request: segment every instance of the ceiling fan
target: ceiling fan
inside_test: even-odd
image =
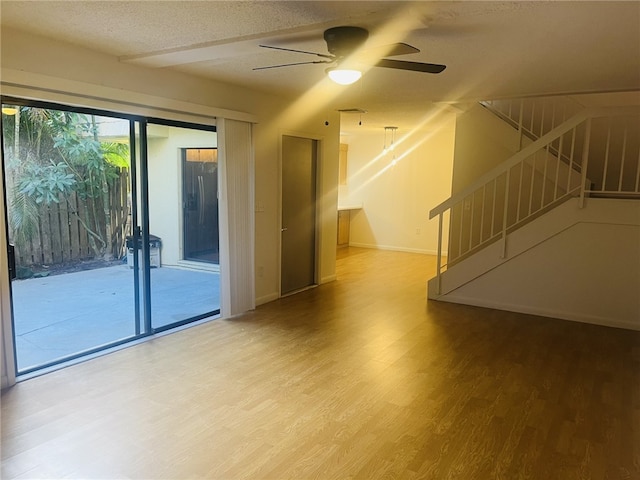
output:
[[[350,26],[339,26],[325,30],[323,35],[327,46],[328,54],[266,45],[259,45],[260,47],[312,55],[323,58],[319,60],[282,64],[255,68],[252,70],[259,70],[309,64],[335,64],[326,70],[328,74],[335,82],[347,85],[356,81],[360,78],[361,72],[353,67],[351,56],[368,39],[369,33],[365,28]],[[446,67],[445,65],[397,60],[381,57],[403,55],[420,52],[417,48],[404,43],[396,43],[365,50],[362,55],[358,52],[357,62],[379,67],[396,69],[435,74],[442,72]],[[349,77],[341,80],[342,76]]]

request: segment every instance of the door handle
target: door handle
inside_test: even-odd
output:
[[[9,244],[8,247],[8,258],[9,268],[10,280],[14,280],[17,276],[16,266],[15,251],[15,247],[13,244]]]
[[[205,196],[203,180],[203,176],[199,174],[198,178],[199,202],[199,224],[202,225],[204,224],[204,210]]]
[[[281,232],[287,231],[289,229],[287,227],[283,227],[282,229],[281,227]]]

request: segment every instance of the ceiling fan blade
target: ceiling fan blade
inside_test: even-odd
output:
[[[259,45],[259,47],[279,50],[300,53],[313,55],[325,58],[333,59],[336,58],[332,55],[328,54],[323,54],[319,53],[300,50],[280,47],[264,45]]]
[[[374,65],[378,67],[397,69],[436,74],[442,72],[446,67],[445,65],[426,63],[404,61],[388,59],[381,59]]]
[[[405,43],[395,43],[393,44],[384,45],[371,48],[367,48],[363,53],[366,57],[375,57],[379,58],[391,56],[396,56],[410,54],[414,53],[418,53],[421,51],[417,48],[412,46]]]
[[[327,64],[334,63],[334,61],[332,60],[319,60],[317,61],[312,61],[292,63],[275,65],[270,66],[258,67],[251,69],[254,70],[262,70],[276,68],[292,66],[298,65],[315,64],[323,64],[321,63]]]

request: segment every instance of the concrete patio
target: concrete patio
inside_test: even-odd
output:
[[[17,360],[20,371],[89,349],[135,336],[134,271],[125,265],[114,266],[27,280],[14,280],[12,284]],[[151,299],[152,327],[157,328],[220,309],[219,273],[168,267],[151,268]]]

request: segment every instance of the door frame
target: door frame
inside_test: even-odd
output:
[[[138,268],[138,256],[134,256],[135,267],[132,280],[134,292],[134,308],[132,321],[134,325],[134,335],[89,348],[37,366],[18,371],[18,353],[16,343],[12,282],[8,271],[0,271],[0,288],[4,281],[8,281],[8,288],[1,291],[2,338],[4,353],[3,363],[12,370],[7,372],[8,385],[13,385],[18,377],[28,378],[32,375],[50,371],[64,365],[110,350],[151,335],[153,331],[146,327],[146,319],[150,314],[150,278],[144,271],[150,269],[148,251],[142,246],[143,263],[146,267],[142,272],[142,280]],[[0,95],[0,103],[7,103],[15,105],[106,117],[122,120],[129,123],[128,133],[131,163],[130,169],[131,175],[129,181],[132,199],[131,222],[142,226],[142,238],[149,238],[144,224],[148,201],[142,200],[142,209],[138,212],[136,199],[145,195],[146,180],[141,181],[140,186],[135,179],[139,177],[147,179],[146,136],[146,117],[114,110],[5,95]],[[2,237],[3,255],[7,255],[9,231],[8,223],[9,215],[6,193],[6,172],[4,158],[4,140],[2,131],[0,135],[0,149],[2,156],[1,171],[2,183],[3,231],[0,231]],[[139,126],[140,144],[136,142],[136,126]],[[136,166],[139,161],[140,172]]]
[[[8,218],[6,204],[6,197],[4,149],[3,127],[1,117],[0,119],[0,209],[1,220],[4,231],[0,231],[0,264],[7,266],[6,272],[0,270],[0,340],[1,344],[0,353],[0,365],[2,365],[2,376],[0,382],[0,388],[3,389],[16,383],[16,351],[14,343],[13,312],[12,303],[11,281],[8,266]]]
[[[283,297],[282,288],[282,234],[283,178],[283,136],[289,136],[312,140],[316,141],[315,189],[315,238],[314,273],[313,271],[314,284],[308,288],[319,285],[320,240],[322,237],[322,209],[321,204],[322,180],[322,163],[324,143],[324,137],[305,132],[286,130],[280,130],[278,136],[278,205],[277,209],[278,219],[278,236],[277,243],[278,247],[277,258],[277,266],[278,298]],[[295,291],[284,294],[284,296],[292,295],[300,291]]]
[[[129,135],[131,162],[131,177],[129,181],[132,192],[132,219],[134,230],[134,243],[140,237],[142,245],[141,256],[143,268],[139,270],[139,256],[134,254],[133,282],[134,286],[134,335],[72,354],[57,360],[18,372],[17,353],[13,310],[13,297],[9,269],[0,269],[0,296],[1,344],[0,353],[3,357],[0,362],[3,366],[2,379],[2,388],[15,384],[18,377],[25,378],[51,371],[98,354],[105,353],[159,333],[220,314],[220,309],[163,326],[153,328],[151,316],[151,284],[149,238],[149,189],[147,128],[149,124],[165,125],[213,132],[217,132],[216,124],[200,123],[128,113],[112,108],[85,106],[5,95],[0,95],[0,103],[4,103],[116,118],[129,122]],[[2,125],[0,118],[0,152],[2,156],[0,164],[0,195],[2,193],[0,213],[0,259],[3,265],[7,265],[9,227],[5,180],[4,144]]]

